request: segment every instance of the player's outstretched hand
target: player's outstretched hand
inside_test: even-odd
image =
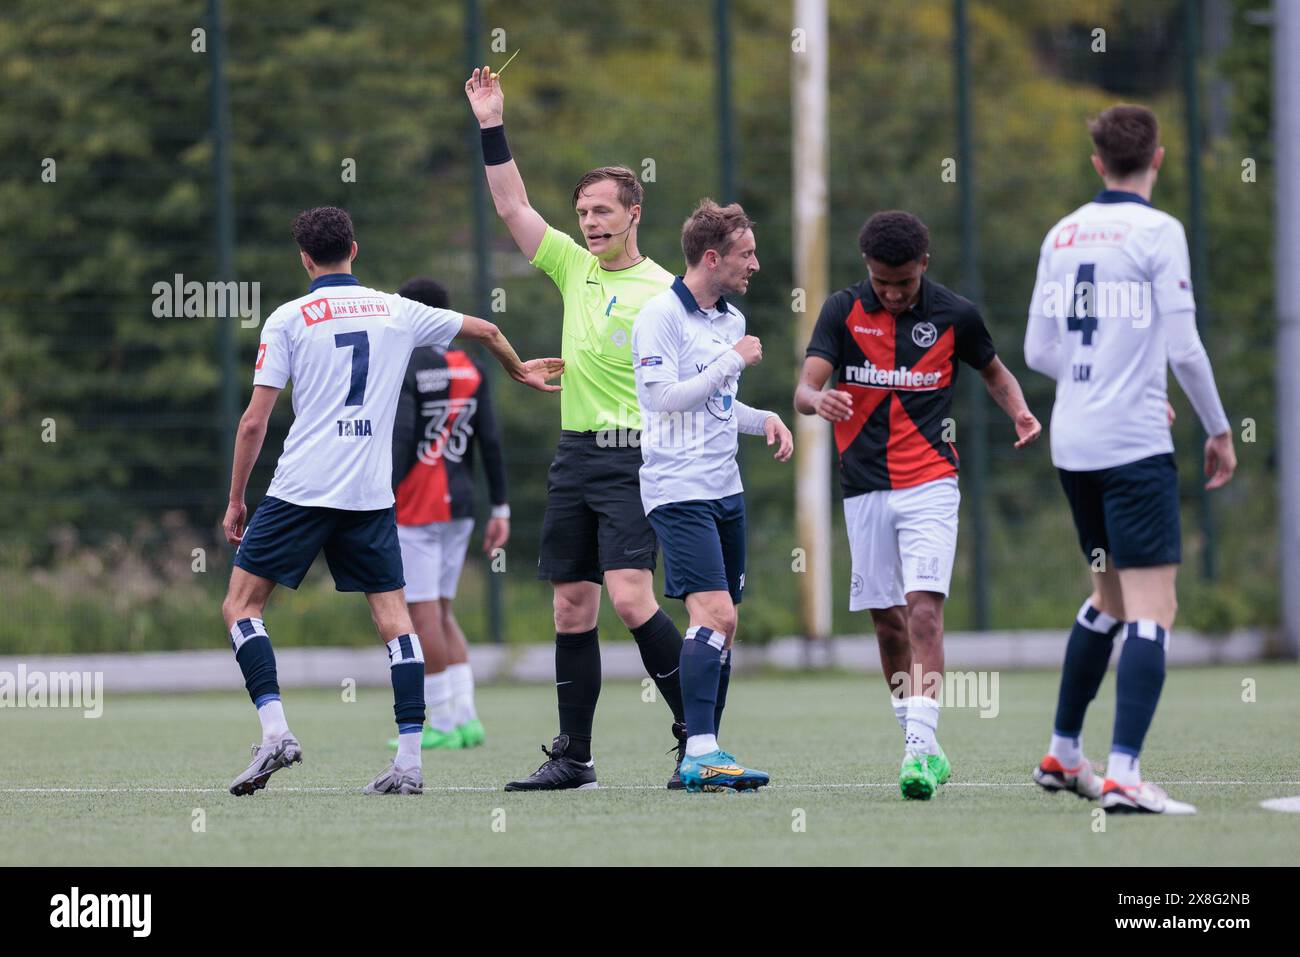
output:
[[[1176,419],[1176,413],[1173,405],[1166,400],[1167,426],[1171,428],[1174,424]]]
[[[475,69],[465,85],[465,91],[476,118],[483,129],[502,124],[504,103],[502,90],[498,78],[492,74],[488,66]]]
[[[1237,461],[1233,444],[1231,430],[1214,437],[1207,438],[1204,451],[1205,463],[1205,475],[1210,479],[1204,487],[1208,490],[1219,488],[1227,484],[1235,472]]]
[[[851,396],[846,392],[832,389],[819,393],[815,403],[815,410],[817,415],[826,420],[833,423],[847,420],[852,414],[852,405]]]
[[[788,462],[793,450],[793,438],[791,432],[778,415],[773,414],[767,417],[764,423],[764,430],[768,447],[778,443],[778,448],[773,457],[780,462]]]
[[[241,502],[230,502],[223,521],[223,530],[228,544],[239,545],[243,537],[247,512],[245,504]]]
[[[483,546],[484,553],[490,556],[498,548],[503,548],[508,541],[510,534],[510,522],[508,518],[495,517],[490,518],[484,535]]]
[[[513,378],[518,382],[543,392],[561,392],[561,386],[547,384],[549,380],[560,377],[564,371],[564,360],[560,358],[540,358],[523,362],[519,371],[513,374]]]
[[[1015,424],[1018,440],[1013,447],[1020,449],[1035,441],[1040,437],[1042,430],[1041,424],[1030,411],[1026,410],[1016,415]]]

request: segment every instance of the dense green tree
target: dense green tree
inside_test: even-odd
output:
[[[1,25],[0,226],[10,238],[0,274],[0,586],[29,610],[0,625],[0,649],[40,632],[43,608],[71,590],[67,616],[47,627],[97,634],[98,647],[206,643],[211,596],[224,567],[214,535],[228,479],[219,413],[221,323],[235,323],[238,395],[245,400],[259,331],[230,318],[155,317],[155,283],[216,280],[210,37],[201,51],[194,30],[210,30],[205,3],[158,0],[13,0]],[[296,210],[325,203],[346,205],[357,222],[362,280],[389,289],[416,272],[440,277],[460,307],[472,312],[471,185],[481,173],[464,96],[463,4],[310,0],[282,7],[228,0],[226,8],[236,279],[259,282],[261,317],[306,287],[287,229]],[[1158,110],[1169,154],[1156,202],[1182,218],[1187,212],[1180,3],[1033,4],[972,0],[970,14],[975,150],[975,182],[983,308],[1001,352],[1046,420],[1052,383],[1024,370],[1020,345],[1040,240],[1050,225],[1096,191],[1084,121],[1120,97],[1141,100]],[[696,200],[720,192],[713,25],[708,5],[584,1],[543,8],[521,0],[486,1],[483,61],[498,65],[519,48],[505,80],[510,138],[535,206],[555,225],[572,231],[571,183],[592,165],[624,162],[647,180],[641,247],[667,267],[680,270],[679,225]],[[1200,300],[1229,415],[1256,420],[1259,442],[1241,446],[1242,474],[1219,503],[1220,582],[1200,585],[1195,416],[1175,390],[1187,519],[1186,621],[1206,628],[1272,620],[1276,612],[1271,459],[1273,421],[1268,29],[1248,22],[1249,0],[1234,0],[1228,50],[1202,74],[1230,82],[1229,129],[1203,146],[1209,275]],[[956,185],[940,175],[956,152],[951,2],[831,2],[830,256],[833,289],[863,276],[855,238],[863,219],[878,208],[910,208],[931,225],[934,278],[963,291]],[[746,400],[794,416],[789,402],[800,351],[791,304],[790,79],[792,16],[788,5],[734,0],[732,21],[739,199],[757,221],[761,272],[744,306],[768,359],[745,379]],[[1045,444],[1014,454],[1009,429],[990,403],[988,509],[996,626],[1058,625],[1078,596],[1083,575]],[[507,599],[512,637],[542,637],[549,595],[531,573],[559,407],[499,385],[516,518]],[[793,472],[750,441],[743,451],[753,533],[746,620],[751,638],[793,629]],[[549,281],[526,264],[490,215],[493,284],[505,311],[491,313],[525,354],[558,352],[561,300]],[[360,639],[365,622],[319,613],[329,593],[304,590],[287,605],[307,642]],[[287,399],[277,411],[249,502],[264,488],[291,414]],[[969,624],[969,514],[949,622]],[[196,587],[186,564],[192,547],[208,548],[213,575]],[[964,391],[957,406],[959,447],[976,442]],[[865,627],[845,613],[837,571],[837,627]],[[1093,29],[1106,28],[1108,53],[1091,51]],[[1241,180],[1244,158],[1256,160],[1256,181]]]

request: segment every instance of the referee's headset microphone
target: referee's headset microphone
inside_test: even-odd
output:
[[[622,236],[629,232],[638,222],[638,217],[634,215],[630,219],[628,227],[617,233],[610,233],[608,232],[598,235],[598,238],[603,239],[607,239],[612,238],[617,235]]]

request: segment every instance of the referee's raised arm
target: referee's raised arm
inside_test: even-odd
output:
[[[497,77],[485,66],[475,70],[465,85],[465,91],[481,129],[483,155],[487,179],[497,213],[505,223],[521,252],[531,261],[536,255],[549,226],[539,213],[530,206],[523,180],[508,148],[503,123],[503,94]]]

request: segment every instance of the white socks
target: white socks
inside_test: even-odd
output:
[[[907,711],[905,734],[905,744],[906,750],[913,753],[934,754],[938,752],[935,734],[939,717],[939,703],[934,699],[923,696],[913,696],[906,699]]]
[[[276,699],[265,702],[261,707],[257,708],[257,713],[262,726],[263,738],[263,743],[269,743],[280,738],[289,731],[281,700]]]
[[[454,718],[452,707],[452,683],[449,667],[446,671],[424,675],[424,693],[426,705],[427,722],[434,729],[443,733],[452,731],[458,722]]]
[[[895,717],[899,724],[902,731],[906,734],[907,728],[907,714],[908,710],[907,699],[891,695],[890,699],[893,712]]]
[[[445,673],[450,677],[451,707],[454,723],[460,725],[477,718],[474,700],[474,681],[470,663],[449,664]]]
[[[719,749],[715,733],[688,736],[686,750],[687,756],[697,757]]]
[[[1113,780],[1122,785],[1129,786],[1137,786],[1141,783],[1139,757],[1120,752],[1111,752],[1109,756],[1105,778]]]
[[[1049,754],[1057,759],[1066,770],[1078,767],[1083,758],[1081,735],[1077,737],[1066,737],[1053,733],[1049,748]]]
[[[398,749],[394,764],[398,769],[420,769],[422,765],[421,745],[422,729],[407,733],[398,733]]]

